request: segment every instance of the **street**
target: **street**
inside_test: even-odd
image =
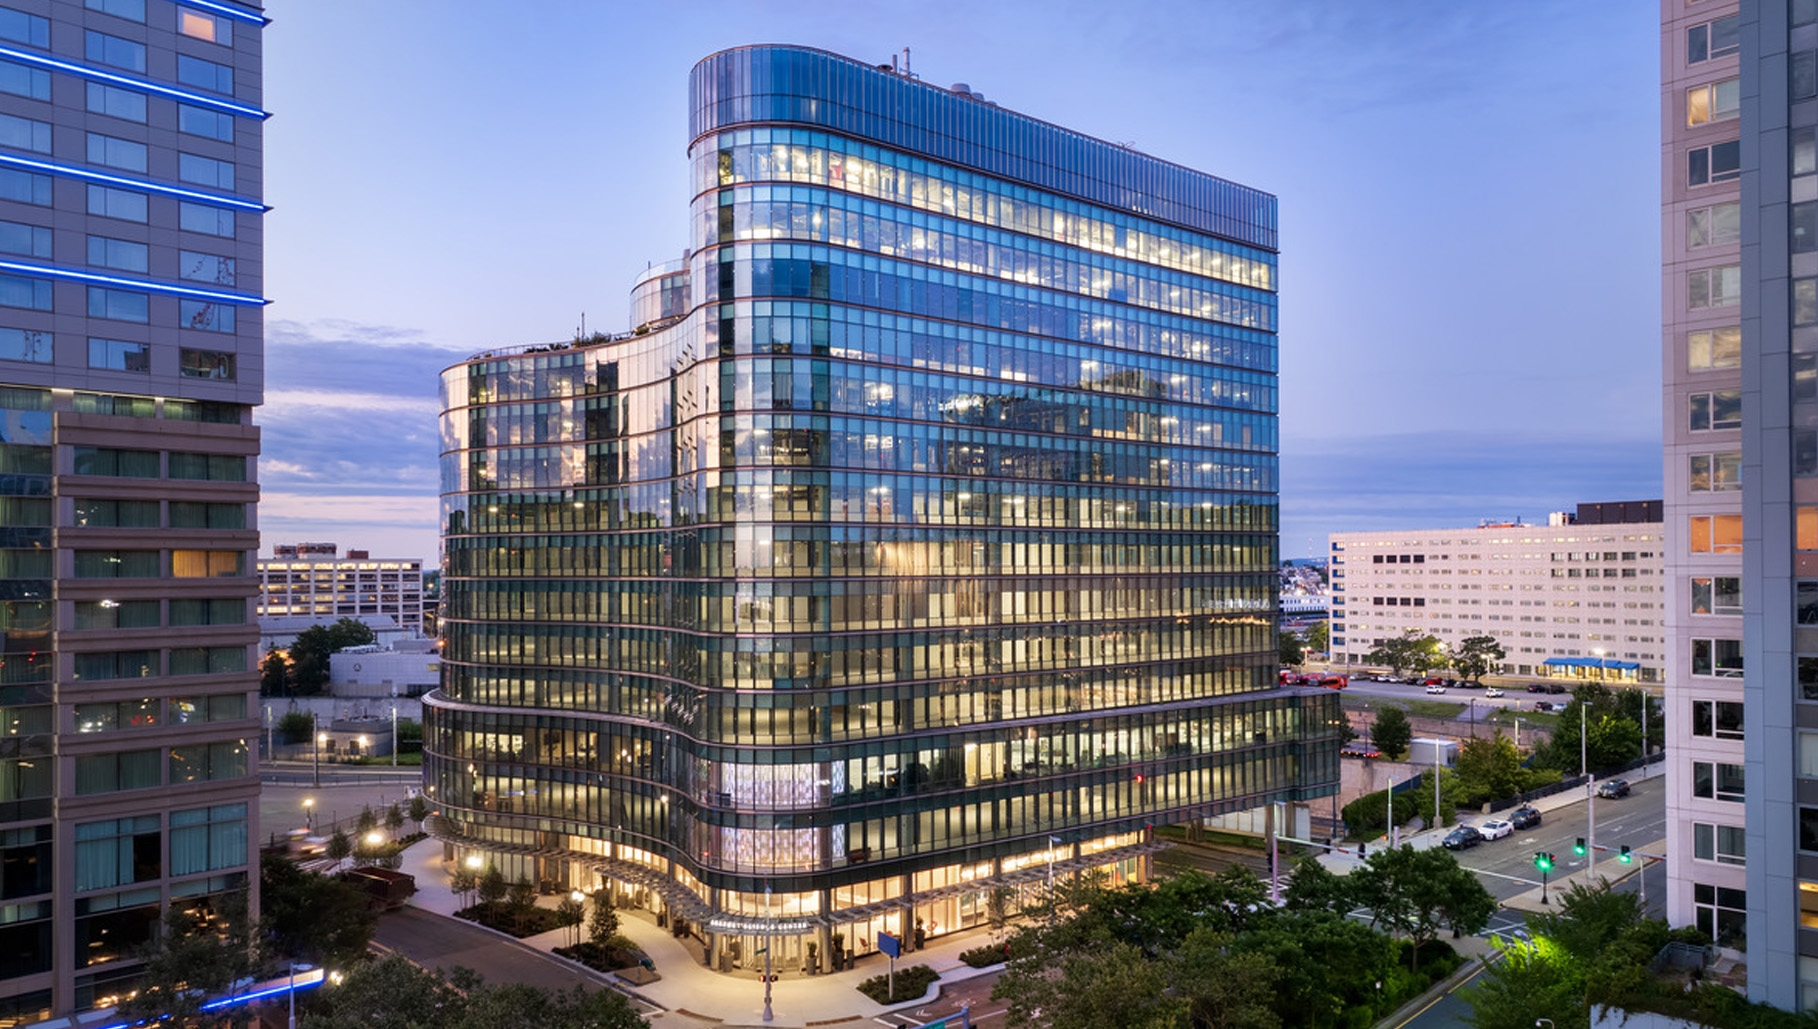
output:
[[[582,984],[591,989],[609,988],[600,977],[573,964],[555,958],[467,922],[409,907],[381,915],[374,937],[374,945],[399,954],[424,967],[449,972],[460,966],[481,972],[489,984],[521,983],[562,993]],[[640,1013],[649,1014],[649,1006],[633,1001]]]

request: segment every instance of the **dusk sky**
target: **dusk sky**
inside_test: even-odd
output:
[[[1659,5],[1641,0],[1507,4],[1256,0],[1167,3],[611,3],[576,0],[270,0],[265,38],[266,202],[267,369],[261,519],[265,544],[328,539],[388,556],[437,557],[437,372],[483,348],[572,338],[576,330],[625,330],[629,285],[646,264],[678,258],[687,238],[687,74],[697,59],[725,47],[762,42],[813,45],[881,64],[908,45],[916,74],[933,85],[966,82],[1003,106],[1271,192],[1279,196],[1283,557],[1323,554],[1328,531],[1460,526],[1569,509],[1578,502],[1660,497]]]

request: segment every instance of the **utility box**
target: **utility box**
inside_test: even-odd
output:
[[[1428,738],[1415,738],[1410,743],[1408,763],[1417,767],[1430,767],[1437,763],[1450,768],[1455,765],[1459,750],[1459,742],[1452,740],[1444,740]]]

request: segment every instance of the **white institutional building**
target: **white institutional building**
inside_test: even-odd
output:
[[[345,616],[359,620],[372,616],[390,616],[408,637],[423,635],[423,560],[419,558],[372,558],[366,550],[350,550],[342,557],[335,543],[304,543],[273,546],[273,558],[257,560],[260,585],[258,615],[261,620],[291,617],[308,619],[307,624],[329,624]]]
[[[1464,528],[1342,533],[1330,535],[1331,651],[1334,665],[1363,665],[1377,643],[1416,629],[1453,646],[1470,636],[1494,636],[1507,653],[1501,674],[1567,676],[1642,683],[1661,682],[1664,656],[1661,505],[1658,500],[1579,505],[1576,514],[1554,513],[1546,526],[1504,522]]]

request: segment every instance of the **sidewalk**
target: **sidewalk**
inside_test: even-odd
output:
[[[924,963],[942,974],[925,998],[890,1006],[875,1003],[855,989],[861,981],[888,972],[888,959],[876,954],[860,960],[851,971],[812,976],[790,973],[771,985],[773,1021],[763,1022],[764,985],[756,976],[714,973],[702,965],[694,952],[643,911],[621,911],[621,933],[635,942],[653,961],[660,979],[638,986],[575,965],[577,985],[608,979],[627,993],[664,1010],[649,1016],[653,1026],[681,1028],[754,1026],[801,1027],[865,1021],[888,1012],[927,1005],[941,988],[982,974],[958,960],[959,953],[988,942],[986,932],[963,932],[934,941],[921,951],[899,958],[899,968]],[[406,850],[402,870],[416,875],[418,891],[408,903],[422,910],[451,917],[460,906],[441,863],[442,844],[430,838]],[[517,941],[545,953],[567,944],[572,930],[562,929]],[[538,897],[539,906],[554,907],[559,897]]]

